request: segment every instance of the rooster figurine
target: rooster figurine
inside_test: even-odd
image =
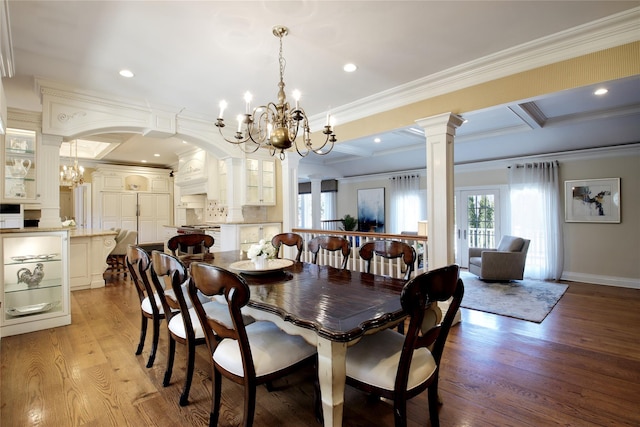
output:
[[[28,268],[22,268],[17,271],[17,275],[18,283],[26,283],[30,287],[38,286],[42,280],[44,276],[44,267],[42,263],[37,263],[32,273]]]

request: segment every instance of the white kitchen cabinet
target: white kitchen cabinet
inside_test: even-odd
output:
[[[120,228],[138,231],[138,244],[155,243],[162,243],[165,239],[165,233],[164,226],[173,224],[173,180],[170,176],[170,170],[138,167],[111,166],[100,166],[92,175],[92,217],[95,228],[103,229]]]
[[[37,155],[38,147],[36,135],[36,131],[8,128],[4,136],[4,140],[2,152],[2,162],[5,166],[3,172],[2,189],[3,201],[17,203],[25,203],[34,202],[38,198],[37,183],[37,171],[38,159]]]
[[[171,214],[172,206],[170,194],[165,193],[106,192],[101,192],[101,212],[100,216],[102,229],[120,228],[138,231],[138,244],[163,242],[165,238],[165,231],[164,226],[171,224]]]
[[[276,168],[274,159],[261,159],[247,158],[245,161],[245,166],[244,205],[272,206],[276,204]]]
[[[221,243],[220,247],[222,251],[241,250],[246,252],[252,244],[256,244],[262,239],[270,241],[273,236],[281,232],[281,223],[261,223],[259,224],[222,224],[220,232]]]
[[[71,324],[69,276],[69,230],[28,232],[22,230],[6,231],[1,234],[0,257],[3,262],[3,280],[0,286],[0,306],[2,310],[0,317],[0,336],[8,336]]]

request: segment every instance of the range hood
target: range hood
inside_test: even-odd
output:
[[[191,195],[182,195],[180,199],[180,204],[178,207],[182,208],[193,209],[204,209],[205,203],[207,199],[206,194],[193,194]]]
[[[196,181],[177,182],[176,185],[180,187],[180,191],[181,195],[206,195],[208,192],[208,182],[205,178],[204,180]]]

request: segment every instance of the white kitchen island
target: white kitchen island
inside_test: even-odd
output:
[[[117,233],[113,230],[87,229],[70,229],[70,289],[71,291],[104,287],[105,283],[103,275],[108,266],[106,260],[109,254],[115,246],[115,237]]]

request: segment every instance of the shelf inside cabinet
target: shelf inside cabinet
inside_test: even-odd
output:
[[[31,287],[24,283],[5,283],[5,294],[12,293],[30,291],[36,291],[41,289],[54,288],[58,288],[62,286],[61,279],[57,279],[43,280],[37,285]]]
[[[33,255],[15,256],[6,262],[5,261],[5,265],[25,265],[41,263],[60,262],[61,260],[58,254],[45,254],[43,255]]]
[[[52,301],[54,302],[41,303],[23,306],[9,307],[6,311],[7,315],[11,317],[18,317],[29,316],[48,312],[57,307],[61,306],[61,301]]]

